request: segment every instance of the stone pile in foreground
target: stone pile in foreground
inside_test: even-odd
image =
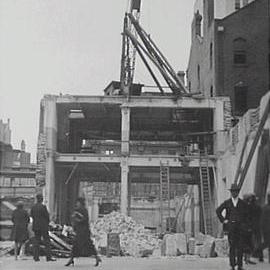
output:
[[[202,258],[219,257],[228,257],[228,248],[229,250],[228,242],[226,238],[215,238],[209,235],[205,235],[200,233],[195,237],[190,237],[183,233],[178,233],[174,234],[168,234],[164,236],[163,241],[161,247],[161,256],[169,256],[192,255],[196,255]]]
[[[136,257],[143,257],[152,254],[155,249],[159,249],[161,242],[156,235],[152,234],[149,230],[145,229],[143,225],[136,223],[132,218],[117,212],[113,212],[100,218],[92,225],[91,230],[94,237],[96,241],[98,247],[107,247],[107,235],[110,233],[115,233],[119,234],[121,251],[122,255],[128,255]]]

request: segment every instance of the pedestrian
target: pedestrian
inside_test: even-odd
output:
[[[17,204],[17,208],[12,212],[12,217],[11,219],[13,223],[12,233],[12,237],[15,242],[14,248],[14,252],[15,260],[17,260],[18,252],[19,250],[20,252],[20,258],[23,258],[25,250],[25,242],[27,241],[28,237],[28,224],[30,220],[29,216],[27,212],[24,208],[23,202],[19,201]]]
[[[270,264],[270,193],[268,193],[267,198],[267,203],[262,209],[261,227],[262,231],[263,238],[263,242],[261,246],[262,251],[263,250],[266,248],[268,248],[268,259]],[[263,257],[262,260],[263,262]]]
[[[263,261],[263,253],[261,249],[262,240],[261,229],[260,227],[261,223],[262,208],[261,207],[257,202],[257,198],[255,194],[251,193],[249,198],[249,202],[251,214],[251,219],[252,237],[252,241],[253,255],[259,259],[259,261]]]
[[[234,270],[236,265],[238,266],[238,270],[242,270],[243,260],[243,230],[245,229],[247,222],[247,206],[245,202],[238,197],[240,189],[236,184],[232,184],[230,190],[231,194],[231,198],[223,202],[216,210],[217,215],[220,221],[224,226],[224,231],[228,232],[229,250],[229,256],[231,269]],[[222,215],[225,210],[225,216]]]
[[[89,226],[89,219],[87,210],[85,207],[85,202],[84,198],[79,197],[76,201],[75,210],[73,214],[72,215],[72,222],[73,228],[75,232],[75,238],[74,238],[72,247],[71,256],[69,260],[65,266],[73,265],[74,267],[74,258],[77,257],[87,257],[92,255],[95,256],[96,262],[95,266],[98,266],[101,261],[100,257],[98,256],[97,251],[91,239],[91,234]]]
[[[52,258],[50,246],[50,241],[48,232],[49,228],[49,214],[47,209],[45,205],[42,204],[43,200],[43,198],[42,194],[37,194],[36,199],[37,200],[36,204],[32,207],[31,212],[30,214],[33,219],[33,226],[32,228],[34,232],[35,236],[33,252],[34,257],[34,261],[40,261],[39,256],[41,239],[42,237],[46,248],[46,260],[49,261],[54,261],[56,260]]]
[[[243,250],[244,260],[246,264],[256,264],[255,262],[251,260],[251,256],[254,250],[253,242],[252,240],[253,232],[253,228],[252,223],[253,219],[252,214],[253,216],[253,209],[251,203],[251,194],[244,194],[243,197],[243,201],[247,204],[248,210],[247,208],[247,213],[246,226],[244,227],[242,232],[243,236]]]

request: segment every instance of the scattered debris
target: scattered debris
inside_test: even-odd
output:
[[[0,241],[0,257],[6,255],[11,252],[14,248],[14,242],[12,241]]]

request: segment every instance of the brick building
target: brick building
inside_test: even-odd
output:
[[[247,109],[257,107],[262,96],[266,93],[269,88],[269,0],[241,1],[224,1],[224,6],[221,1],[209,0],[200,5],[196,5],[194,19],[192,25],[192,42],[188,67],[187,72],[187,80],[188,86],[191,92],[202,92],[206,97],[217,96],[229,96],[231,99],[233,112],[235,116],[241,116]]]
[[[36,182],[35,184],[36,168],[35,164],[31,164],[31,154],[25,151],[25,143],[23,140],[21,144],[21,149],[13,149],[12,145],[0,141],[0,194],[1,198],[5,197],[12,198],[24,196],[28,197],[34,196],[35,192]]]

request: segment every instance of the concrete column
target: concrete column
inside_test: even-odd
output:
[[[122,117],[121,126],[121,142],[122,140],[121,147],[121,151],[123,156],[128,156],[129,154],[129,145],[130,127],[130,108],[126,107],[122,107],[121,110]]]
[[[214,130],[216,133],[214,145],[214,152],[217,153],[221,151],[224,151],[225,146],[224,143],[224,131],[223,133],[224,127],[224,102],[219,100],[216,101],[216,106],[213,112],[214,113],[213,120],[213,126]]]
[[[126,214],[127,216],[128,212],[128,175],[129,171],[128,162],[127,158],[123,158],[122,162],[121,163],[121,203],[120,207],[121,213]]]
[[[127,216],[128,212],[128,176],[129,170],[128,163],[129,147],[130,125],[130,108],[126,107],[122,107],[121,110],[122,117],[121,134],[121,151],[122,155],[121,168],[121,203],[120,207],[121,213],[126,214]]]
[[[46,168],[45,183],[46,183],[45,190],[45,203],[47,206],[51,217],[53,216],[56,209],[55,200],[55,157],[57,141],[57,119],[56,102],[54,96],[46,96],[44,102],[45,100],[45,120],[44,122],[46,138],[46,165],[45,163]]]
[[[194,203],[194,236],[196,237],[200,231],[200,210],[199,193],[199,187],[198,185],[194,185],[193,189]]]

